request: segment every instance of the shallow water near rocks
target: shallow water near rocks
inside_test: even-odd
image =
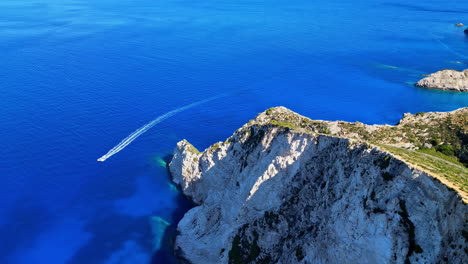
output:
[[[2,0],[0,4],[0,87],[1,91],[0,132],[1,145],[0,152],[0,234],[6,243],[0,247],[0,263],[175,263],[170,247],[172,233],[178,220],[189,205],[171,183],[165,165],[176,143],[184,137],[201,149],[226,138],[236,129],[267,107],[282,105],[311,118],[394,124],[405,112],[446,111],[468,106],[468,95],[417,88],[413,86],[422,76],[443,68],[468,69],[468,39],[454,23],[468,23],[468,4],[459,0],[412,2],[399,0],[315,1],[296,0],[217,1],[81,0]],[[167,112],[203,99],[222,94],[229,95],[182,112],[156,125],[120,152],[104,162],[95,161],[136,129]]]

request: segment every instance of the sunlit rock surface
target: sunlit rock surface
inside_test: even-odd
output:
[[[189,211],[179,223],[175,249],[180,258],[187,263],[208,264],[213,263],[463,263],[467,258],[467,205],[463,202],[461,194],[427,173],[417,169],[389,153],[353,137],[354,130],[339,122],[313,121],[282,107],[277,107],[262,113],[238,130],[224,142],[217,143],[200,153],[186,141],[179,142],[170,166],[173,181],[179,185],[184,193],[198,205]],[[368,126],[359,123],[355,125],[371,133],[391,126]],[[407,115],[402,123],[409,122],[412,117]]]
[[[428,77],[424,78],[416,83],[416,86],[421,87],[432,89],[461,92],[468,92],[468,69],[463,71],[459,71],[447,69],[445,69],[429,75]]]

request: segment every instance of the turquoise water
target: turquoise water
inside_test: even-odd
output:
[[[2,0],[0,4],[0,125],[0,176],[0,234],[4,242],[0,248],[0,263],[171,263],[170,238],[178,219],[189,206],[170,182],[165,166],[176,143],[184,137],[201,149],[226,138],[235,130],[258,113],[272,106],[283,105],[311,118],[393,124],[406,112],[445,111],[468,106],[468,95],[415,88],[412,84],[426,74],[445,68],[460,69],[468,68],[468,38],[453,23],[468,22],[468,2],[452,0],[443,1],[363,0],[349,1],[259,0],[177,1],[123,0],[119,1],[63,0]],[[183,111],[157,124],[121,151],[102,163],[97,160],[135,130],[167,112],[219,94],[226,96]]]

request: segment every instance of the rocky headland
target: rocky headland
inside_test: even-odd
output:
[[[266,110],[243,126],[224,142],[218,142],[201,152],[185,140],[179,142],[169,167],[174,181],[197,206],[188,211],[178,225],[178,235],[175,242],[175,250],[183,262],[196,264],[225,263],[464,263],[468,258],[468,179],[468,170],[464,162],[468,163],[468,108],[444,113],[427,113],[407,114],[396,126],[312,120],[281,107]]]
[[[430,75],[422,79],[416,83],[416,86],[421,87],[440,90],[462,92],[468,92],[468,69],[462,71],[458,71],[449,69],[444,69]]]

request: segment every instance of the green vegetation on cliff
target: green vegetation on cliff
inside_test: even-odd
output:
[[[399,157],[409,163],[437,177],[447,185],[466,195],[468,188],[468,108],[463,108],[452,112],[428,113],[420,112],[413,115],[407,113],[397,125],[368,125],[358,122],[353,123],[341,121],[329,121],[313,120],[295,113],[283,107],[275,107],[267,110],[249,123],[250,126],[257,125],[271,125],[303,133],[315,133],[357,139],[379,147]]]
[[[426,171],[446,179],[450,183],[462,191],[468,194],[468,168],[466,167],[455,158],[440,153],[433,150],[427,151],[415,150],[411,150],[384,145],[377,145],[381,148]]]
[[[185,144],[188,146],[188,150],[193,153],[196,154],[200,154],[201,152],[195,147],[190,143],[188,141],[184,140]]]

